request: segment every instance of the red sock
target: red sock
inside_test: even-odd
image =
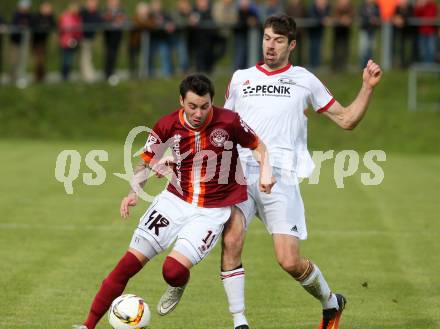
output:
[[[138,259],[132,253],[128,252],[120,259],[119,262],[113,270],[104,280],[99,290],[94,299],[87,320],[83,323],[89,329],[94,329],[98,322],[108,309],[115,298],[121,295],[125,288],[129,279],[142,269],[142,265]]]
[[[165,261],[163,265],[163,276],[165,280],[170,286],[177,287],[181,287],[185,285],[188,281],[190,276],[190,271],[183,265],[174,258],[168,256]]]

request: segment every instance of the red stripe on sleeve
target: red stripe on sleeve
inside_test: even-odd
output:
[[[328,104],[323,107],[316,112],[321,113],[322,113],[326,111],[334,104],[335,100],[333,97],[328,103]]]

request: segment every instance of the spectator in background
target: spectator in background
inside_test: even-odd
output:
[[[360,27],[359,36],[359,47],[360,63],[361,67],[365,67],[369,59],[373,59],[373,51],[375,44],[375,35],[376,29],[380,26],[381,22],[380,17],[380,10],[378,6],[374,0],[363,0],[359,10],[359,14],[361,23]]]
[[[331,20],[330,15],[331,7],[327,0],[314,0],[309,13],[310,18],[313,18],[316,22],[314,26],[309,29],[309,64],[312,69],[319,67],[321,64],[321,53],[322,43],[324,31],[324,27],[330,24]]]
[[[189,55],[189,49],[188,45],[193,43],[189,40],[191,40],[191,29],[189,28],[190,22],[191,17],[193,13],[192,6],[189,0],[178,0],[176,9],[173,13],[173,20],[176,25],[176,30],[174,34],[173,40],[173,44],[176,50],[180,73],[185,74],[189,71],[190,64]]]
[[[381,20],[383,22],[389,22],[391,21],[397,5],[398,5],[399,0],[375,0],[375,1],[379,8]]]
[[[154,26],[153,30],[151,31],[150,56],[149,71],[152,76],[155,76],[155,62],[159,53],[161,69],[161,74],[163,77],[167,77],[171,76],[173,72],[172,53],[172,35],[175,30],[175,25],[170,15],[163,9],[161,0],[151,0],[151,13],[153,18]]]
[[[104,37],[105,54],[104,57],[104,69],[105,77],[111,85],[118,84],[119,79],[115,72],[117,57],[123,34],[123,28],[126,22],[126,16],[120,5],[120,0],[107,0],[107,6],[102,16],[105,24]]]
[[[192,23],[194,27],[194,38],[193,42],[197,45],[195,52],[195,56],[196,70],[205,73],[210,74],[213,70],[216,59],[214,49],[217,38],[215,24],[213,19],[210,5],[208,0],[196,0],[195,3],[194,12],[192,16]]]
[[[434,25],[427,23],[422,23],[418,28],[418,40],[419,58],[422,62],[427,63],[434,63],[436,58],[436,49],[437,29]],[[437,19],[437,5],[435,0],[417,0],[414,9],[414,16],[422,20]]]
[[[307,18],[307,11],[303,0],[290,0],[287,5],[286,10],[286,14],[294,18],[297,23],[296,42],[296,47],[294,52],[292,52],[294,57],[293,62],[300,66],[304,66],[304,54],[305,44],[306,38],[304,38],[305,33],[305,29],[300,26],[301,20]]]
[[[349,60],[350,46],[350,33],[352,28],[355,11],[354,7],[350,0],[338,0],[334,8],[333,17],[333,50],[332,69],[336,71],[345,71]]]
[[[250,30],[257,27],[259,24],[258,10],[257,9],[250,0],[239,0],[238,20],[234,30],[235,32],[234,46],[235,51],[234,56],[234,70],[243,69],[247,68],[248,66],[247,60],[248,56],[248,35]]]
[[[82,38],[82,27],[81,18],[79,14],[79,6],[75,3],[71,3],[65,11],[60,15],[58,23],[59,33],[59,42],[61,50],[61,74],[63,80],[68,80],[74,61],[74,56]]]
[[[20,0],[17,5],[17,9],[14,13],[11,23],[11,27],[13,31],[10,36],[10,41],[11,41],[9,50],[11,58],[11,80],[13,83],[27,80],[26,79],[25,75],[26,73],[26,66],[28,50],[28,44],[29,40],[26,36],[26,29],[28,33],[32,23],[31,12],[30,14],[31,4],[30,0]]]
[[[215,50],[215,57],[216,61],[220,60],[225,55],[227,47],[227,42],[232,36],[232,28],[236,25],[238,16],[236,4],[233,0],[218,0],[214,3],[213,10],[213,16],[215,24],[218,26],[218,30],[216,43]]]
[[[32,48],[35,61],[35,81],[39,82],[43,81],[46,73],[47,49],[48,39],[53,30],[55,26],[55,21],[53,13],[53,8],[51,3],[47,2],[43,2],[40,6],[38,12],[33,19],[32,26]]]
[[[439,64],[440,62],[440,27],[437,32],[438,32],[437,39],[437,43],[436,60]]]
[[[277,14],[284,13],[284,7],[281,1],[279,0],[265,0],[261,6],[259,8],[259,14],[261,21],[265,21],[267,17]]]
[[[144,33],[148,33],[154,26],[154,22],[151,14],[149,4],[145,2],[139,2],[136,7],[136,12],[133,18],[133,26],[130,32],[129,39],[129,67],[130,73],[132,78],[139,78],[139,53],[140,53],[143,40]],[[148,67],[147,58],[141,58],[142,62],[145,66],[143,67]]]
[[[412,53],[412,49],[414,36],[414,28],[410,25],[409,20],[412,16],[413,8],[408,0],[400,0],[394,14],[392,18],[393,30],[393,55],[394,59],[393,62],[398,64],[399,68],[406,68],[409,66]]]
[[[96,80],[96,74],[93,62],[93,43],[96,35],[96,31],[99,27],[103,20],[101,14],[99,10],[99,0],[86,0],[85,5],[81,8],[80,13],[83,25],[83,31],[84,37],[82,41],[81,47],[80,68],[82,79],[87,82],[92,82]]]

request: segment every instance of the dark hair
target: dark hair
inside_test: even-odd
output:
[[[264,24],[264,29],[271,27],[276,34],[285,35],[288,39],[289,44],[292,40],[296,40],[296,23],[294,19],[286,14],[280,14],[269,16],[266,20]]]
[[[209,93],[211,100],[214,98],[215,91],[214,86],[210,79],[206,76],[202,74],[191,74],[182,81],[180,85],[180,95],[184,100],[188,91],[192,91],[199,96],[203,96]]]

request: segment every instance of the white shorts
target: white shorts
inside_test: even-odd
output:
[[[150,259],[159,253],[165,250],[176,240],[175,245],[173,249],[178,251],[184,255],[195,264],[201,261],[214,247],[222,233],[224,225],[230,217],[231,211],[231,207],[214,208],[202,208],[189,204],[173,194],[165,190],[155,198],[146,212],[140,219],[138,226],[133,235],[130,247],[136,249]]]
[[[251,166],[247,166],[246,173],[248,184],[247,190],[248,192],[248,200],[236,205],[242,212],[246,220],[246,229],[256,214],[265,225],[270,234],[286,234],[295,236],[302,240],[307,239],[307,232],[305,220],[304,207],[299,188],[299,184],[294,174],[275,168],[273,173],[276,179],[276,183],[272,189],[271,195],[259,191],[259,167]]]

